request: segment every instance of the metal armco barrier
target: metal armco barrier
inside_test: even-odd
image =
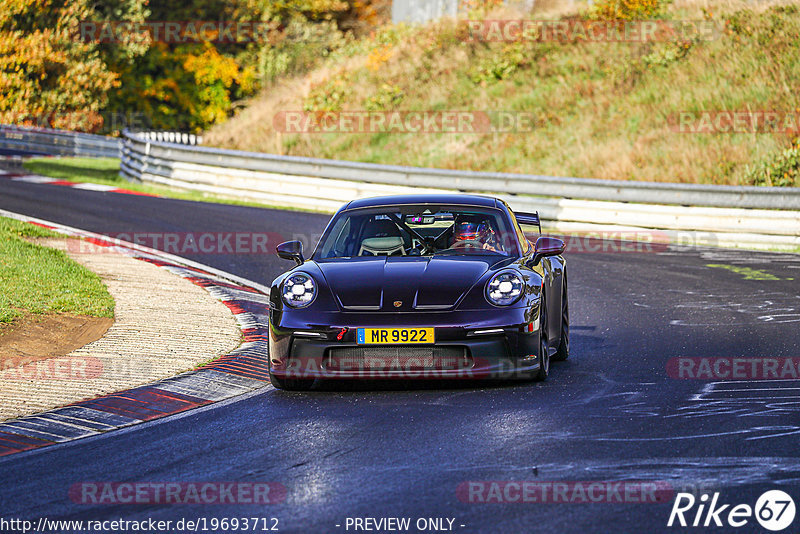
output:
[[[198,146],[201,138],[175,132],[125,132],[122,139],[120,174],[130,180],[142,181],[287,207],[332,212],[346,202],[355,198],[388,194],[461,191],[491,194],[506,199],[516,210],[527,211],[537,210],[551,228],[568,230],[612,228],[621,231],[652,229],[663,230],[672,242],[685,240],[690,233],[706,235],[701,244],[786,249],[800,249],[800,188],[777,188],[658,183],[431,169],[265,154]],[[72,134],[72,146],[65,141],[66,132],[0,127],[0,145],[14,135],[15,147],[29,150],[50,149],[50,153],[75,155],[77,139],[87,134]],[[119,146],[120,140],[95,136],[87,137],[104,139],[108,145]]]
[[[517,195],[531,195],[606,201],[740,208],[800,210],[800,188],[776,188],[749,186],[722,186],[607,180],[549,176],[432,169],[286,156],[202,147],[189,147],[163,142],[146,141],[142,134],[123,133],[130,158],[140,160],[144,155],[151,161],[159,163],[159,167],[181,164],[209,166],[234,170],[270,173],[412,187],[428,187],[466,191],[484,191]]]
[[[616,228],[621,230],[658,229],[670,231],[666,234],[672,242],[684,238],[689,233],[704,234],[703,244],[734,245],[775,248],[800,248],[800,188],[731,187],[620,181],[497,173],[454,171],[273,155],[205,147],[191,147],[151,140],[151,136],[125,132],[121,173],[128,178],[221,195],[304,209],[332,212],[349,200],[360,197],[405,193],[464,191],[488,193],[504,198],[517,210],[537,210],[551,227]]]
[[[106,157],[120,158],[122,155],[123,139],[76,132],[36,128],[31,128],[7,125],[0,125],[0,148],[5,149],[23,151],[34,154],[61,156]],[[181,132],[160,132],[146,132],[138,134],[148,139],[190,145],[196,145],[202,143],[202,138],[194,135]]]
[[[122,139],[68,131],[0,125],[0,148],[12,150],[17,150],[42,155],[98,157],[120,157],[122,149]]]
[[[756,246],[775,248],[800,248],[800,188],[783,188],[716,186],[637,182],[430,169],[284,156],[202,147],[191,147],[151,140],[149,136],[124,131],[125,143],[120,173],[128,178],[285,206],[331,212],[349,200],[361,197],[402,193],[456,191],[487,193],[506,199],[514,208],[526,211],[536,210],[554,227],[577,223],[601,229],[611,226],[620,229],[662,229],[674,232],[702,232],[709,235],[705,244]]]

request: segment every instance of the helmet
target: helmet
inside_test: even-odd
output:
[[[492,239],[494,232],[491,223],[485,217],[470,215],[460,215],[457,219],[454,225],[454,238],[456,242],[461,241],[477,241],[486,243]]]
[[[454,229],[454,237],[455,241],[477,240],[478,234],[479,223],[476,222],[467,218],[461,218],[455,222]]]

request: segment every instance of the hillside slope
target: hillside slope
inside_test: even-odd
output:
[[[263,152],[407,165],[617,179],[726,184],[800,185],[800,146],[796,129],[755,133],[701,133],[680,131],[676,125],[681,116],[702,119],[701,112],[771,110],[788,113],[780,119],[800,121],[800,10],[797,3],[677,1],[667,7],[662,19],[711,21],[716,29],[712,39],[674,37],[661,42],[592,42],[576,39],[565,42],[481,42],[470,38],[465,25],[445,21],[418,28],[388,27],[337,52],[319,68],[302,77],[280,80],[266,90],[237,116],[207,132],[207,144]],[[284,112],[344,111],[446,111],[451,110],[524,112],[534,119],[531,131],[468,133],[281,133]],[[485,19],[520,19],[520,13],[495,12],[484,15]],[[586,14],[562,14],[563,21],[579,21]]]

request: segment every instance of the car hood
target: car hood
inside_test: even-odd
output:
[[[508,261],[506,256],[486,256],[402,257],[394,256],[388,257],[352,258],[319,262],[317,264],[333,294],[343,308],[356,310],[363,309],[398,312],[403,311],[452,308],[491,268]]]

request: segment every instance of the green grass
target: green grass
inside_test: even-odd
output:
[[[97,158],[62,157],[58,158],[33,158],[24,162],[24,167],[29,171],[36,174],[73,182],[86,182],[112,186],[169,198],[192,201],[207,202],[246,206],[263,207],[278,209],[290,209],[285,206],[279,206],[261,202],[236,199],[197,191],[185,190],[158,185],[127,181],[119,175],[120,160],[116,158]],[[290,208],[294,211],[313,211],[301,209]]]
[[[65,253],[26,241],[25,237],[51,237],[60,235],[38,226],[6,218],[0,218],[0,326],[7,325],[17,318],[31,314],[64,313],[102,317],[113,317],[114,301],[100,277],[68,257]]]
[[[69,181],[80,181],[128,188],[129,183],[119,176],[120,161],[116,158],[92,158],[66,157],[64,158],[34,158],[24,162],[24,167],[33,173]]]

